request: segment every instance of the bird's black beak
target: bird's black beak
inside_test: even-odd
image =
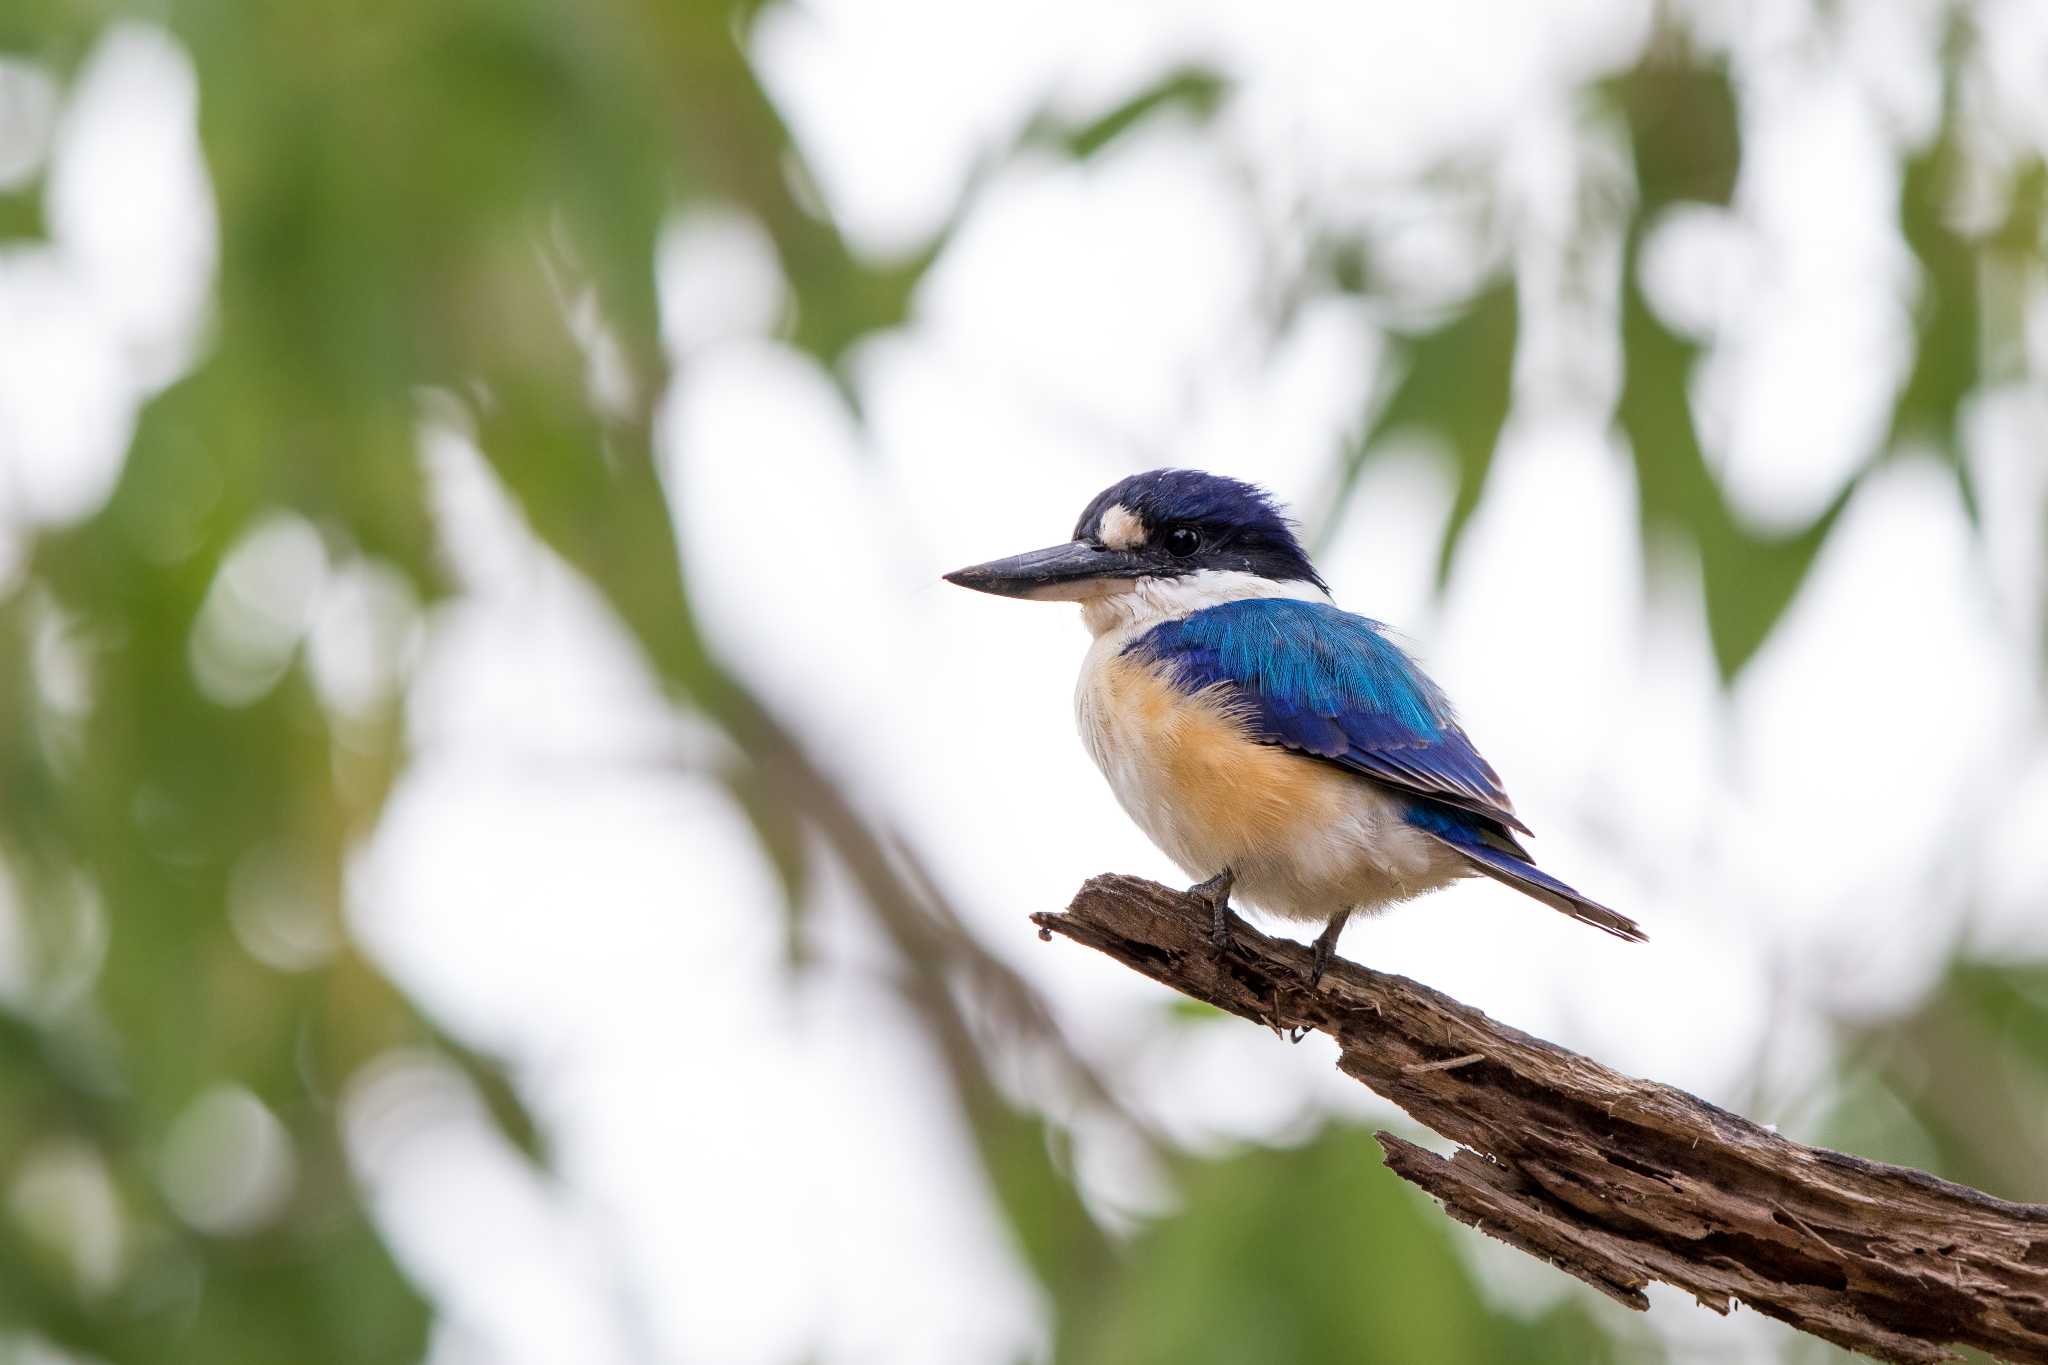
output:
[[[1137,579],[1141,570],[1139,557],[1129,552],[1106,549],[1080,540],[964,568],[944,575],[946,582],[1000,596],[1037,600],[1080,600],[1104,594]]]

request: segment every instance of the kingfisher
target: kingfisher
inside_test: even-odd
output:
[[[1232,899],[1277,918],[1323,925],[1312,947],[1310,986],[1318,985],[1347,922],[1471,876],[1491,877],[1583,923],[1629,941],[1646,941],[1639,925],[1539,868],[1518,836],[1528,834],[1495,773],[1462,729],[1443,692],[1376,621],[1339,609],[1276,499],[1254,484],[1193,469],[1159,469],[1123,478],[1086,505],[1068,542],[944,574],[958,586],[1010,598],[1076,602],[1093,640],[1080,671],[1074,706],[1082,740],[1128,816],[1197,883],[1188,889],[1210,914],[1214,950],[1229,950]]]

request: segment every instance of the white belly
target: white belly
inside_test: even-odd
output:
[[[1129,634],[1112,630],[1098,637],[1083,668],[1076,696],[1077,721],[1085,744],[1125,810],[1148,836],[1192,878],[1203,879],[1229,867],[1236,877],[1233,900],[1287,919],[1322,921],[1347,908],[1370,911],[1444,885],[1466,873],[1463,863],[1443,845],[1405,822],[1402,801],[1374,784],[1328,763],[1252,740],[1217,691],[1189,696],[1121,652]]]

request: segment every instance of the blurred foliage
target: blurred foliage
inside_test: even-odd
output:
[[[1837,1148],[1927,1170],[2010,1200],[2048,1204],[2048,1006],[2048,962],[1993,962],[1963,958],[1951,964],[1942,982],[1919,1004],[1898,1017],[1840,1021],[1838,1072],[1812,1140]],[[1802,1338],[1789,1349],[1788,1365],[1853,1361],[1848,1352]],[[1973,1350],[1961,1354],[1966,1361],[1989,1363],[1992,1358]]]
[[[1184,1160],[1178,1172],[1183,1204],[1176,1216],[1151,1227],[1136,1240],[1123,1272],[1090,1317],[1064,1320],[1070,1338],[1059,1343],[1058,1358],[1088,1365],[1235,1365],[1249,1361],[1454,1362],[1514,1361],[1534,1365],[1652,1364],[1664,1357],[1646,1332],[1611,1335],[1574,1304],[1555,1306],[1533,1320],[1502,1310],[1481,1293],[1454,1243],[1465,1235],[1424,1197],[1393,1179],[1370,1159],[1378,1149],[1367,1131],[1339,1126],[1290,1151],[1255,1150],[1218,1159]]]
[[[1198,120],[1213,116],[1228,93],[1228,83],[1216,72],[1199,68],[1184,68],[1172,72],[1094,120],[1072,128],[1043,116],[1027,131],[1026,141],[1046,141],[1071,157],[1088,158],[1102,151],[1120,136],[1169,110],[1180,109]]]
[[[1518,306],[1513,279],[1503,277],[1439,327],[1410,338],[1405,355],[1405,370],[1364,437],[1368,444],[1383,433],[1417,425],[1436,431],[1449,445],[1456,475],[1454,502],[1443,533],[1438,563],[1438,582],[1447,581],[1463,531],[1477,508],[1512,401],[1511,380],[1518,326]],[[1347,462],[1339,501],[1348,499],[1364,466],[1360,459]]]
[[[1729,503],[1697,430],[1690,382],[1702,345],[1667,323],[1643,289],[1643,247],[1668,211],[1683,205],[1732,206],[1741,172],[1742,144],[1738,96],[1723,62],[1695,50],[1676,27],[1660,30],[1636,65],[1595,85],[1596,107],[1622,126],[1635,173],[1633,199],[1618,208],[1593,195],[1582,230],[1590,239],[1616,232],[1621,240],[1618,283],[1622,376],[1615,418],[1630,447],[1645,541],[1684,547],[1696,561],[1714,653],[1724,678],[1731,680],[1756,653],[1788,607],[1858,483],[1854,478],[1807,524],[1782,533],[1753,527]],[[2037,280],[2047,246],[2042,207],[2048,181],[2037,158],[2006,166],[1968,135],[1959,100],[1948,99],[1936,137],[1904,161],[1900,205],[1901,234],[1920,265],[1912,369],[1898,393],[1885,443],[1867,453],[1866,469],[1914,441],[1943,453],[1966,505],[1975,505],[1958,433],[1966,402],[1990,383],[2009,378],[2025,352],[2023,308],[1985,309],[1981,296],[2003,279]],[[1494,282],[1475,294],[1459,312],[1406,342],[1402,379],[1374,413],[1344,469],[1345,497],[1388,433],[1417,427],[1439,434],[1454,455],[1455,505],[1443,542],[1442,572],[1447,578],[1463,526],[1483,494],[1496,439],[1507,414],[1515,356],[1513,286]],[[1957,226],[1956,187],[1971,174],[2006,187],[2003,219],[1985,231]],[[1944,52],[1952,92],[1972,55],[1959,30]],[[1578,288],[1596,298],[1609,291],[1582,280]],[[2005,356],[2004,373],[1987,361]],[[1607,268],[1596,252],[1591,269]]]
[[[796,732],[725,669],[696,628],[652,438],[670,364],[659,342],[652,263],[663,221],[693,204],[737,207],[766,230],[792,290],[787,340],[834,374],[860,338],[902,324],[944,237],[898,261],[865,260],[810,201],[803,156],[743,55],[756,5],[615,0],[574,7],[515,0],[259,5],[189,0],[135,11],[166,21],[194,61],[223,251],[208,349],[194,370],[146,406],[113,497],[87,521],[34,538],[25,570],[0,593],[0,851],[27,939],[25,984],[0,1019],[0,1326],[109,1362],[401,1361],[422,1353],[433,1309],[388,1253],[351,1166],[339,1116],[349,1080],[395,1049],[432,1048],[468,1074],[509,1142],[544,1169],[547,1145],[500,1067],[448,1037],[350,945],[340,923],[345,861],[373,827],[406,759],[399,691],[352,710],[322,696],[292,640],[262,684],[228,697],[195,664],[199,624],[239,550],[266,527],[328,566],[395,573],[421,605],[447,594],[417,442],[423,417],[469,431],[537,533],[603,594],[675,702],[722,728],[740,757],[726,778],[780,871],[793,916],[822,850],[844,864],[903,968],[899,986],[926,1028],[1001,1209],[1055,1313],[1058,1351],[1071,1360],[1645,1361],[1656,1355],[1616,1313],[1572,1299],[1534,1319],[1503,1311],[1459,1249],[1465,1238],[1380,1170],[1365,1134],[1335,1128],[1296,1150],[1168,1156],[1182,1202],[1124,1246],[1095,1219],[1071,1174],[1061,1127],[997,1082],[1007,1050],[1035,1050],[1098,1109],[1115,1108],[1028,989],[976,941],[889,823],[825,777]],[[1666,34],[1594,92],[1634,154],[1635,198],[1585,231],[1619,236],[1617,422],[1632,448],[1643,531],[1697,555],[1717,659],[1732,677],[1783,614],[1854,485],[1807,526],[1782,535],[1747,527],[1723,495],[1693,420],[1689,382],[1701,346],[1664,321],[1640,285],[1642,243],[1675,204],[1730,204],[1742,165],[1738,94],[1719,62]],[[1959,1108],[1941,1087],[1975,1083],[1974,1048],[1996,1048],[2038,1093],[2048,1062],[2041,981],[1964,968],[1926,1011],[1861,1044],[1863,1089],[1887,1118],[1858,1133],[1923,1132],[1947,1173],[2013,1194],[2047,1168],[2022,1108]],[[1951,101],[1942,131],[1905,166],[1900,227],[1923,269],[1913,364],[1890,440],[1927,439],[1954,453],[1959,413],[1995,357],[2023,351],[1978,298],[1988,259],[2039,256],[2043,181],[2037,164],[2017,173],[2004,220],[1980,234],[1956,227],[1946,196],[1970,150]],[[1346,491],[1396,428],[1433,429],[1450,448],[1458,487],[1441,552],[1449,573],[1513,404],[1522,282],[1506,267],[1401,345],[1400,370],[1344,465]],[[221,1092],[251,1099],[283,1135],[294,1174],[283,1202],[249,1226],[216,1223],[166,1190],[166,1154]],[[1078,124],[1041,116],[1016,144],[1087,158],[1160,115],[1201,121],[1229,103],[1226,78],[1182,69]],[[68,77],[125,6],[109,0],[18,0],[0,9],[0,47]],[[285,966],[257,952],[230,906],[283,898],[328,948]],[[42,189],[0,194],[0,237],[41,235]],[[1330,289],[1370,290],[1371,242],[1340,248]],[[201,1129],[219,1162],[251,1159],[224,1134]]]
[[[1830,1140],[1871,1156],[1922,1166],[2010,1200],[2048,1202],[2048,1046],[2048,963],[1989,963],[1964,960],[1953,965],[1936,992],[1904,1017],[1844,1026],[1843,1088],[1829,1119]]]
[[[1693,416],[1690,378],[1700,347],[1665,324],[1643,293],[1642,259],[1645,240],[1662,213],[1685,201],[1725,206],[1732,200],[1739,168],[1740,144],[1735,94],[1724,67],[1694,63],[1684,51],[1658,45],[1639,67],[1610,83],[1606,93],[1629,130],[1639,201],[1623,232],[1621,324],[1623,376],[1617,415],[1634,459],[1645,536],[1666,535],[1692,545],[1698,557],[1710,637],[1724,676],[1731,676],[1755,653],[1794,595],[1846,499],[1847,488],[1809,527],[1792,535],[1767,535],[1744,526],[1729,506],[1707,462]]]

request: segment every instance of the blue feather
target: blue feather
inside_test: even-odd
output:
[[[1545,903],[1578,920],[1630,941],[1646,941],[1646,936],[1632,920],[1591,899],[1534,865],[1526,851],[1510,836],[1464,811],[1447,808],[1423,800],[1411,804],[1407,817],[1409,823],[1435,837],[1461,855],[1477,871]]]
[[[1516,816],[1497,776],[1463,733],[1441,691],[1385,634],[1381,624],[1320,602],[1259,597],[1223,604],[1157,626],[1127,646],[1126,652],[1156,664],[1187,692],[1225,685],[1242,705],[1255,739],[1322,758],[1374,780],[1479,817],[1502,830],[1527,830]]]

